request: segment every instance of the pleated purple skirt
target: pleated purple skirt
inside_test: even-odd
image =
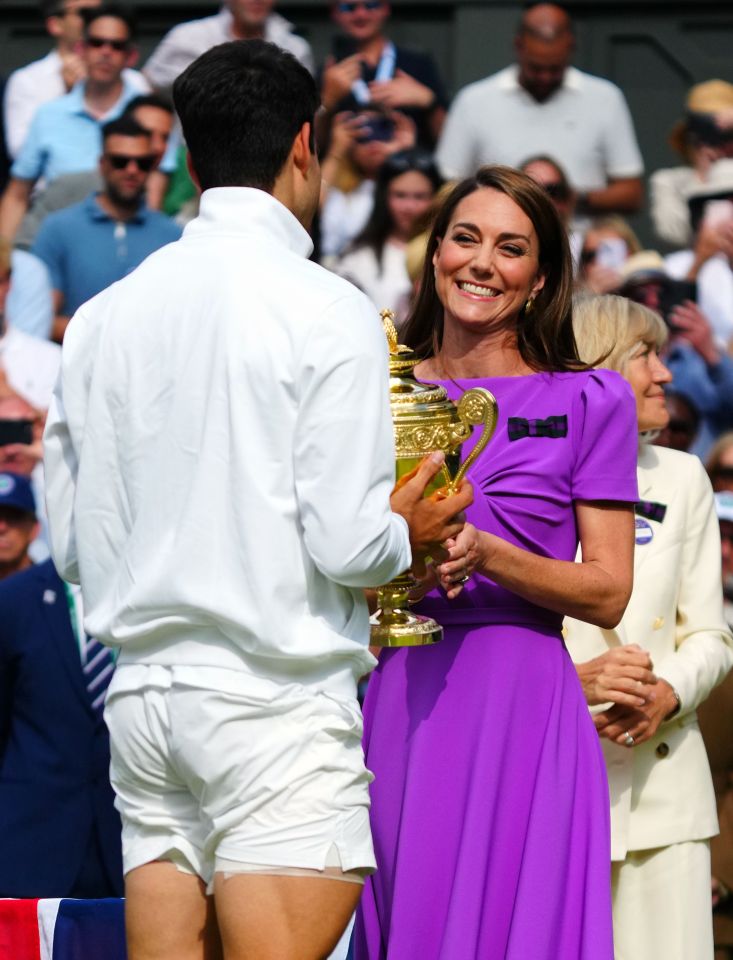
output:
[[[372,786],[372,820],[379,873],[368,879],[358,914],[354,941],[356,960],[613,960],[611,911],[608,788],[600,746],[574,668],[558,633],[546,626],[492,625],[447,626],[443,642],[432,647],[385,651],[369,684],[365,708],[365,744],[367,764],[377,777]]]

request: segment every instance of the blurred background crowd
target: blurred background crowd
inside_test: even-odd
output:
[[[316,132],[324,177],[313,257],[361,288],[379,309],[392,308],[404,323],[422,266],[431,219],[448,185],[492,161],[521,168],[545,188],[569,232],[578,292],[623,295],[661,313],[669,331],[663,359],[675,377],[668,387],[669,425],[657,442],[702,457],[716,491],[728,619],[733,618],[733,76],[698,77],[674,108],[678,119],[668,132],[670,165],[647,170],[624,91],[607,79],[576,68],[577,29],[566,10],[548,3],[523,9],[502,69],[450,93],[432,51],[394,42],[390,28],[391,7],[383,0],[343,0],[322,7],[334,35],[329,54],[320,57],[270,0],[228,0],[205,17],[174,25],[144,58],[139,55],[136,19],[130,7],[93,0],[38,0],[38,15],[47,33],[47,54],[0,78],[3,138],[0,155],[0,621],[12,625],[0,631],[0,808],[16,811],[0,818],[0,847],[19,853],[0,857],[0,896],[117,895],[121,890],[117,830],[108,781],[101,706],[113,667],[111,655],[83,633],[81,597],[61,582],[50,564],[44,522],[40,435],[58,371],[65,327],[79,305],[134,269],[150,252],[175,239],[197,213],[197,194],[169,96],[176,75],[205,50],[226,40],[265,37],[290,51],[316,76],[323,103]],[[728,746],[733,695],[722,685],[710,710],[711,750],[723,832],[714,845],[714,893],[720,958],[733,940],[733,795],[728,794],[732,756]],[[29,744],[35,767],[64,772],[52,779],[70,825],[54,841],[58,852],[39,877],[37,865],[18,867],[23,831],[39,829],[37,784],[19,774],[29,764]],[[642,212],[649,227],[636,232],[628,220]],[[60,662],[50,691],[47,666],[53,656]],[[12,576],[32,569],[36,580]],[[9,800],[6,781],[18,781]]]

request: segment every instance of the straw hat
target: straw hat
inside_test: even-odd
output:
[[[685,113],[713,114],[724,109],[733,108],[733,84],[717,79],[713,79],[693,86],[688,93],[685,105]],[[687,155],[687,119],[681,119],[676,122],[669,134],[668,141],[672,147],[686,159]]]
[[[622,288],[628,285],[664,278],[668,276],[664,259],[656,250],[643,250],[630,256],[619,269],[619,273],[622,278]]]

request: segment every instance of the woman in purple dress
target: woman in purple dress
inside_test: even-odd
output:
[[[454,586],[429,593],[420,606],[444,624],[444,640],[436,646],[385,650],[369,685],[365,707],[365,742],[368,766],[373,770],[372,817],[378,872],[367,881],[355,931],[355,960],[606,960],[613,959],[609,872],[609,805],[603,758],[574,668],[563,644],[561,625],[565,613],[607,628],[619,622],[631,590],[637,442],[634,399],[627,384],[614,372],[590,369],[578,359],[571,324],[571,267],[566,236],[547,194],[527,176],[505,167],[487,167],[457,186],[439,213],[431,235],[421,292],[402,338],[425,358],[416,371],[423,380],[440,382],[454,399],[472,385],[486,386],[498,399],[499,419],[495,436],[470,473],[476,496],[465,528],[438,572]],[[584,562],[573,563],[580,540]]]

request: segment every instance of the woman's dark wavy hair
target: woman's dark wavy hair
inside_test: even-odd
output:
[[[431,153],[419,148],[414,148],[397,152],[388,157],[380,169],[377,177],[374,203],[370,217],[362,231],[355,239],[352,245],[353,250],[369,246],[374,252],[381,272],[384,247],[393,227],[388,204],[389,186],[393,180],[407,172],[417,172],[423,174],[431,183],[435,192],[442,186],[443,180]]]
[[[548,195],[533,179],[518,170],[504,166],[487,166],[479,169],[475,175],[458,183],[439,209],[431,231],[418,295],[401,335],[402,341],[424,358],[434,356],[441,346],[443,331],[443,306],[437,295],[432,259],[440,239],[445,236],[456,208],[463,199],[482,188],[492,189],[510,197],[531,220],[538,238],[540,270],[545,274],[545,285],[536,297],[531,312],[524,308],[520,314],[516,332],[518,350],[525,363],[535,371],[549,370],[562,371],[588,369],[588,365],[580,360],[572,328],[572,300],[573,278],[572,261],[566,232]]]

